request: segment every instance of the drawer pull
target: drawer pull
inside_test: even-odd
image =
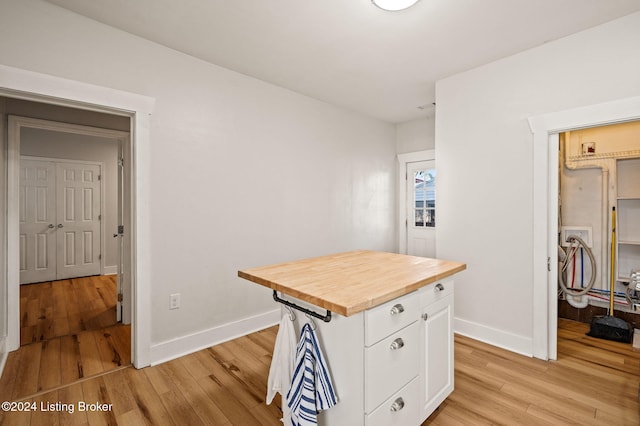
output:
[[[404,408],[405,403],[402,397],[398,397],[391,405],[390,410],[392,412],[396,412]]]
[[[391,343],[390,348],[392,350],[396,350],[400,349],[404,346],[404,342],[402,338],[397,338]]]
[[[391,308],[390,313],[392,315],[396,315],[401,313],[405,310],[402,304],[396,304]]]
[[[436,293],[444,290],[444,286],[440,283],[438,283],[439,284],[436,284],[434,292],[435,291]]]
[[[429,316],[427,313],[423,313],[421,316],[424,321],[427,321]]]

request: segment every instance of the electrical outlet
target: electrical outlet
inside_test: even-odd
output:
[[[570,237],[574,236],[578,237],[584,241],[587,247],[591,248],[593,244],[592,243],[592,227],[584,226],[561,226],[561,246],[566,247],[570,245],[569,241]]]
[[[170,295],[170,301],[169,310],[181,308],[180,307],[180,300],[181,296],[179,293],[175,293]]]

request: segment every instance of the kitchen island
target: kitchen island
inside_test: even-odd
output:
[[[337,405],[319,414],[318,425],[420,425],[453,390],[453,276],[467,267],[464,263],[382,252],[361,250],[259,267],[238,271],[238,276],[272,289],[288,302],[330,318],[329,322],[315,320],[317,334],[328,364],[339,401]],[[297,312],[295,325],[298,332],[303,323],[310,321],[303,313]]]

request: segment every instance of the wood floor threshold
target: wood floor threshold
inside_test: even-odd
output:
[[[20,398],[15,400],[15,402],[23,401],[38,397],[48,393],[53,392],[88,381],[94,379],[101,377],[124,370],[129,368],[133,368],[133,364],[129,364],[124,366],[120,366],[113,369],[78,379],[73,382],[60,385],[52,388],[46,389],[40,391]]]

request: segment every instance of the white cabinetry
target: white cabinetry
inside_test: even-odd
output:
[[[358,314],[347,317],[335,315],[330,323],[317,322],[317,333],[330,369],[339,401],[337,405],[319,414],[318,425],[383,426],[420,425],[444,400],[453,391],[453,280],[448,279],[431,284],[413,292]],[[298,329],[306,319],[303,315],[298,315]],[[312,307],[303,302],[295,301],[300,305]]]
[[[334,425],[364,426],[419,425],[453,390],[453,277],[467,267],[464,263],[384,252],[358,250],[237,271],[238,276],[280,292],[303,311],[328,309],[332,311],[331,322],[315,321],[318,342],[324,353],[338,400],[336,405],[318,414],[318,425],[323,426]],[[295,318],[298,331],[307,320],[302,313]],[[283,307],[283,315],[289,315]]]
[[[422,311],[421,319],[422,342],[420,379],[421,393],[421,420],[426,419],[447,397],[454,389],[454,355],[453,332],[453,281],[449,280],[434,284],[425,288],[420,291]]]
[[[617,280],[628,283],[631,269],[640,269],[640,184],[640,158],[617,160],[617,225],[616,229],[617,247]]]
[[[414,292],[365,312],[365,346],[364,350],[365,384],[364,390],[365,402],[364,412],[366,416],[365,425],[384,425],[413,424],[419,413],[419,393],[415,391],[417,386],[415,382],[420,370],[420,333],[418,320],[420,311],[418,292]]]

